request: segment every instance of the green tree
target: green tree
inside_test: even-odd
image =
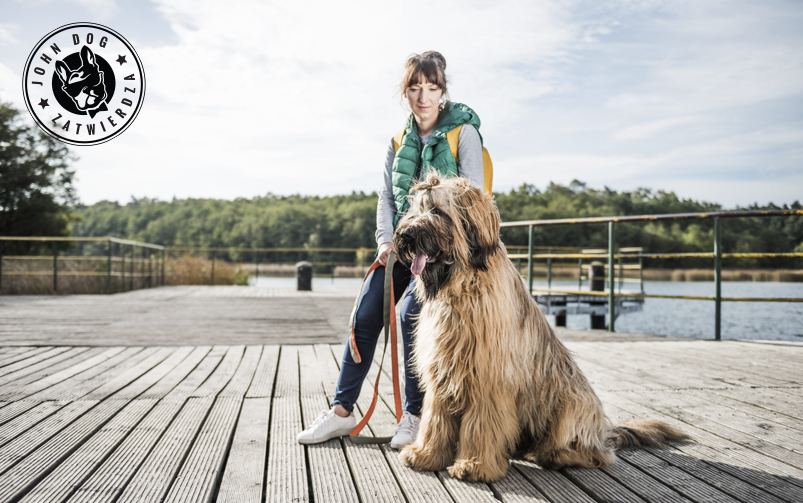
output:
[[[50,137],[37,127],[24,120],[21,113],[10,104],[0,102],[0,235],[31,235],[66,236],[71,234],[71,222],[79,219],[74,210],[78,202],[73,182],[75,171],[70,168],[70,162],[76,160],[64,144]]]

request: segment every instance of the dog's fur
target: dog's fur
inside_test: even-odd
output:
[[[558,339],[530,294],[499,237],[500,218],[493,199],[462,177],[442,178],[433,173],[410,189],[411,206],[399,224],[393,237],[400,261],[411,265],[417,254],[429,257],[416,283],[415,293],[422,304],[416,327],[412,359],[425,393],[418,438],[399,453],[403,463],[418,470],[440,470],[446,468],[452,477],[476,481],[495,481],[505,475],[510,457],[523,457],[549,469],[565,466],[600,467],[613,463],[616,448],[644,445],[655,446],[688,437],[665,423],[649,420],[636,420],[614,427],[605,416],[600,401],[564,345]]]

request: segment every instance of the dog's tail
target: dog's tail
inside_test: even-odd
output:
[[[684,432],[662,421],[649,419],[632,419],[613,427],[608,433],[606,444],[610,447],[616,449],[631,447],[659,447],[672,442],[678,442],[690,440],[690,436]]]

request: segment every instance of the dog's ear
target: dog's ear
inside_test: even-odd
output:
[[[95,55],[88,46],[83,46],[80,52],[81,58],[84,64],[92,66],[96,65],[95,64]]]
[[[499,248],[499,232],[500,220],[497,208],[489,196],[465,179],[455,178],[456,191],[457,195],[454,202],[462,223],[469,248],[469,263],[474,269],[487,270],[489,257],[493,255]]]
[[[70,71],[66,64],[59,60],[55,64],[56,72],[63,84],[67,84],[67,80],[69,76]]]
[[[488,258],[496,251],[494,247],[483,245],[480,241],[477,229],[472,225],[466,226],[466,234],[469,245],[470,254],[469,257],[469,262],[473,268],[484,271],[487,271],[488,263]]]

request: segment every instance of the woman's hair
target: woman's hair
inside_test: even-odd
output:
[[[422,77],[428,82],[438,85],[443,91],[444,95],[447,95],[447,81],[445,73],[446,65],[446,61],[443,55],[436,51],[427,51],[420,54],[415,54],[409,57],[405,64],[405,69],[401,83],[400,90],[402,98],[407,89],[412,86],[418,84]]]

